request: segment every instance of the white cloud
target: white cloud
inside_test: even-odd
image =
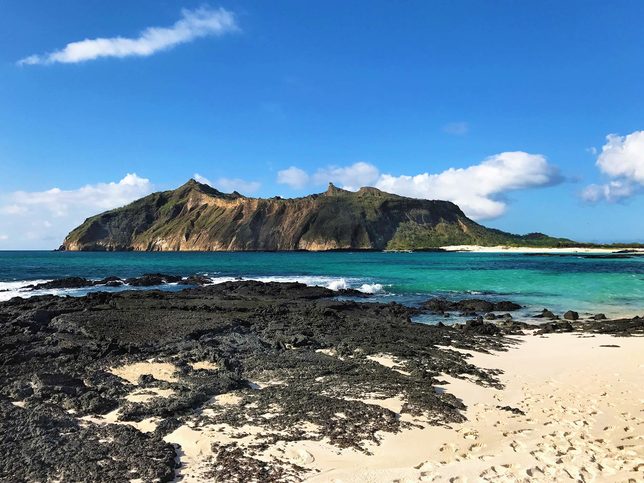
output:
[[[287,169],[279,171],[277,178],[278,183],[287,185],[294,189],[301,189],[309,185],[319,186],[331,182],[339,185],[343,188],[349,190],[358,190],[360,187],[373,185],[378,179],[380,174],[378,168],[371,164],[363,162],[357,162],[352,165],[343,167],[334,166],[318,169],[315,173],[311,175],[299,168],[292,166]]]
[[[644,131],[637,131],[625,136],[620,136],[612,134],[607,136],[607,143],[602,147],[602,151],[597,160],[597,164],[602,172],[612,177],[623,177],[644,185]]]
[[[237,178],[229,178],[223,177],[219,178],[214,182],[212,182],[207,178],[197,173],[195,173],[192,178],[201,183],[206,184],[222,191],[223,192],[228,192],[237,191],[243,194],[251,194],[257,192],[261,186],[261,183],[257,181],[249,181]]]
[[[611,181],[607,183],[599,185],[597,184],[593,184],[586,187],[582,192],[581,196],[585,201],[596,202],[603,200],[610,202],[615,202],[633,196],[637,190],[637,186],[630,182],[626,181]]]
[[[356,190],[364,186],[370,186],[378,181],[380,174],[378,168],[371,164],[364,162],[358,162],[346,167],[341,167],[333,166],[318,170],[313,177],[315,184],[324,184],[330,182],[338,184],[343,188],[349,190]]]
[[[202,37],[220,35],[239,30],[234,14],[222,8],[216,9],[203,7],[195,10],[182,9],[182,18],[170,27],[149,27],[142,31],[138,37],[134,38],[119,37],[88,39],[67,44],[64,48],[44,55],[31,55],[19,61],[18,65],[27,65],[61,63],[76,63],[92,60],[103,57],[115,57],[120,58],[132,56],[147,56]]]
[[[310,181],[310,177],[308,173],[302,169],[292,166],[286,169],[278,171],[277,178],[277,183],[281,184],[285,184],[289,186],[294,189],[299,189],[303,188],[308,185]]]
[[[596,184],[588,186],[582,193],[582,198],[588,201],[594,202],[602,200],[613,202],[628,198],[642,191],[644,186],[644,131],[636,131],[625,136],[611,134],[606,137],[607,141],[597,159],[596,163],[601,173],[611,179],[605,184]]]
[[[505,152],[489,157],[479,164],[465,168],[456,169],[452,168],[437,174],[424,173],[413,176],[402,176],[382,175],[376,186],[382,190],[416,198],[449,200],[457,204],[468,216],[478,220],[494,218],[502,215],[507,209],[506,193],[513,191],[556,184],[561,179],[556,169],[548,163],[545,156],[518,151],[516,152]]]
[[[66,234],[85,219],[97,213],[121,206],[152,192],[153,186],[150,181],[135,174],[128,174],[118,182],[99,183],[70,190],[55,188],[44,191],[32,192],[18,191],[0,197],[0,211],[4,216],[0,216],[0,230],[10,235],[17,248],[51,248],[62,241]]]
[[[28,211],[26,207],[16,204],[10,204],[12,205],[8,205],[0,207],[0,214],[11,215],[18,215],[26,213]]]
[[[7,235],[2,234],[1,236],[0,234],[0,241],[5,241],[9,239],[9,236]]]
[[[209,179],[197,173],[196,173],[193,175],[193,179],[196,181],[200,183],[210,185],[208,186],[213,186],[213,185]]]
[[[443,131],[446,133],[458,136],[463,136],[469,132],[469,126],[467,122],[452,122],[443,126]]]
[[[63,190],[56,188],[40,192],[28,192],[20,191],[13,193],[10,197],[13,202],[12,209],[19,209],[23,213],[33,208],[37,208],[48,212],[55,217],[63,217],[81,209],[86,211],[91,209],[93,215],[97,209],[106,210],[124,205],[152,191],[152,185],[148,179],[140,177],[133,173],[127,175],[118,182],[100,183],[93,185],[87,185],[75,190]]]
[[[488,158],[479,164],[464,168],[456,169],[452,168],[436,174],[423,173],[412,176],[402,175],[382,174],[375,165],[362,162],[346,167],[332,167],[318,170],[313,176],[298,168],[292,167],[278,174],[278,181],[299,189],[304,184],[321,185],[329,181],[340,184],[346,189],[355,190],[363,186],[374,186],[384,191],[414,198],[450,200],[458,204],[468,216],[478,220],[494,218],[503,214],[507,208],[505,196],[508,192],[552,185],[561,180],[558,170],[549,164],[545,156],[518,151],[501,153]]]

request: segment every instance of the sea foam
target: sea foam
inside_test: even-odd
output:
[[[221,276],[211,277],[211,284],[215,284],[240,280],[253,280],[266,283],[273,282],[298,282],[310,286],[316,286],[325,287],[331,290],[336,291],[352,288],[367,294],[375,294],[383,292],[383,285],[378,283],[363,283],[364,279],[354,278],[323,276],[295,275],[293,276],[251,276],[245,277]],[[0,301],[5,301],[15,297],[25,298],[42,295],[75,296],[82,296],[88,293],[100,291],[115,292],[127,290],[140,290],[155,289],[176,290],[183,287],[176,283],[171,283],[147,287],[132,287],[126,284],[119,287],[106,287],[101,285],[92,287],[65,289],[27,290],[29,286],[50,281],[50,280],[29,280],[5,282],[0,282]]]

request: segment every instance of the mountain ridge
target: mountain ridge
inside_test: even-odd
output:
[[[226,193],[192,179],[177,189],[153,193],[124,206],[90,217],[67,235],[59,250],[83,251],[223,251],[429,250],[448,245],[492,245],[505,244],[517,246],[569,246],[576,243],[568,239],[548,237],[542,234],[516,235],[485,227],[468,218],[457,205],[449,201],[416,199],[388,193],[372,187],[363,187],[353,193],[330,184],[325,192],[297,198],[251,198],[236,192]]]

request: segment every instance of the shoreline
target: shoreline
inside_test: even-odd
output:
[[[332,290],[339,297],[354,297],[358,299],[373,297],[379,302],[401,301],[406,306],[415,307],[429,299],[437,297],[452,300],[506,296],[498,293],[475,290],[465,290],[449,294],[439,290],[425,293],[398,291],[385,281],[381,283],[369,277],[365,278],[335,275],[283,275],[261,276],[205,275],[199,273],[187,276],[174,275],[159,273],[149,273],[136,277],[122,277],[114,276],[85,278],[77,276],[70,277],[0,282],[0,303],[16,298],[25,298],[45,296],[83,297],[89,294],[106,293],[121,293],[129,291],[142,292],[152,290],[175,292],[190,288],[211,286],[236,281],[255,281],[265,283],[301,283],[310,287],[320,287]],[[537,314],[544,307],[563,313],[568,310],[576,310],[582,318],[590,318],[599,311],[612,319],[632,318],[641,315],[644,307],[617,308],[614,302],[602,304],[585,301],[576,306],[572,302],[564,304],[553,300],[547,301],[521,300],[521,293],[507,296],[517,297],[517,301],[523,303],[523,312],[521,316],[524,320],[538,322]],[[458,318],[449,320],[455,323],[459,322]]]
[[[314,461],[310,466],[320,470],[320,474],[306,479],[311,482],[334,481],[350,482],[369,481],[447,481],[455,477],[477,481],[514,481],[526,479],[536,481],[609,479],[616,482],[639,478],[644,467],[644,447],[641,443],[644,426],[640,404],[644,397],[644,388],[636,383],[644,362],[644,338],[616,338],[601,334],[590,337],[574,334],[555,334],[545,337],[529,335],[517,337],[522,343],[507,352],[487,354],[467,351],[472,357],[469,361],[477,366],[504,371],[499,377],[504,389],[485,388],[462,379],[444,376],[446,382],[441,389],[451,392],[465,403],[467,421],[447,427],[432,426],[410,429],[394,435],[384,435],[379,446],[374,446],[372,455],[348,453],[338,457],[324,444],[307,444],[306,450]]]
[[[574,254],[578,253],[583,254],[644,254],[644,248],[627,248],[629,247],[618,248],[572,247],[560,248],[552,247],[523,247],[501,246],[457,245],[450,245],[448,246],[441,246],[440,249],[449,252],[493,253],[532,253],[536,254],[540,253],[549,254]]]
[[[40,297],[0,302],[0,378],[0,435],[21,434],[24,438],[0,437],[0,446],[5,456],[0,476],[30,481],[79,480],[89,473],[104,481],[246,481],[251,480],[380,481],[473,475],[478,479],[561,477],[560,466],[542,446],[553,445],[571,458],[561,460],[587,479],[604,469],[589,466],[596,461],[620,475],[638,463],[642,455],[630,448],[631,440],[623,439],[641,428],[641,417],[621,404],[641,397],[637,381],[644,352],[644,319],[579,321],[544,318],[537,328],[507,317],[489,321],[478,315],[461,325],[422,325],[410,321],[419,310],[394,303],[339,301],[331,289],[288,283],[241,281],[168,292],[150,291],[90,294],[84,297]],[[433,300],[425,310],[488,312],[491,307],[513,312],[518,304],[474,300],[455,302]],[[593,436],[582,431],[601,423],[599,413],[614,416],[615,435]],[[577,384],[574,399],[546,397]],[[592,403],[589,412],[567,410]],[[529,449],[534,460],[515,459]],[[561,426],[542,432],[554,420],[561,420]]]
[[[532,481],[609,478],[613,481],[636,479],[644,466],[644,448],[641,443],[644,419],[638,415],[644,389],[636,384],[644,358],[644,338],[617,338],[607,335],[554,334],[539,337],[529,334],[514,338],[521,343],[505,352],[484,353],[458,350],[471,356],[470,363],[503,373],[498,377],[504,388],[485,387],[443,374],[443,384],[435,390],[451,392],[466,405],[464,422],[440,426],[429,424],[427,418],[406,416],[402,411],[405,400],[400,397],[365,399],[367,403],[389,409],[413,426],[395,434],[383,433],[378,435],[378,442],[368,444],[366,453],[350,449],[340,449],[326,441],[308,440],[278,443],[263,454],[263,459],[275,458],[304,468],[303,481],[330,482],[449,481],[455,477],[480,481],[515,481],[528,478]],[[182,481],[199,481],[198,473],[202,461],[214,456],[208,446],[226,442],[230,436],[214,431],[196,432],[185,425],[165,439],[182,446],[191,465],[184,469]],[[387,356],[380,356],[378,362],[396,372],[396,367]],[[247,432],[252,435],[260,434],[261,428],[248,426]],[[227,404],[240,404],[233,396]],[[608,360],[598,356],[606,353]]]

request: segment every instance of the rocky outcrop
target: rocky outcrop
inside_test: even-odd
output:
[[[440,298],[433,298],[423,303],[422,307],[427,310],[433,313],[441,313],[457,311],[465,313],[486,313],[496,311],[514,311],[520,309],[521,305],[515,303],[510,301],[500,301],[494,302],[486,300],[476,299],[466,299],[458,301],[452,301]]]
[[[191,180],[176,190],[154,193],[123,207],[91,217],[67,236],[60,250],[205,251],[348,250],[415,250],[430,249],[446,245],[473,244],[485,245],[549,243],[553,245],[570,241],[540,236],[518,236],[487,228],[467,218],[457,205],[447,201],[415,199],[386,193],[374,188],[362,188],[355,193],[330,185],[326,192],[300,198],[284,199],[277,197],[267,199],[246,197],[236,192],[225,194],[207,185]]]
[[[471,332],[411,323],[412,310],[397,304],[361,303],[335,300],[336,291],[294,283],[285,284],[245,281],[187,289],[180,292],[136,291],[117,293],[95,293],[79,298],[46,296],[0,302],[0,445],[3,457],[0,461],[0,481],[86,481],[90,482],[175,481],[184,456],[172,433],[179,427],[200,428],[230,428],[233,436],[218,443],[215,459],[203,459],[203,481],[299,481],[305,478],[305,468],[262,455],[274,445],[290,441],[325,440],[339,449],[366,451],[379,441],[381,433],[395,433],[411,426],[399,414],[385,407],[364,402],[372,394],[403,397],[406,405],[399,411],[409,417],[431,414],[433,425],[463,422],[464,404],[453,395],[433,390],[445,373],[487,386],[500,387],[496,374],[468,363],[468,356],[441,346],[483,351],[506,348],[513,342],[474,327]],[[404,373],[393,370],[368,357],[387,353],[401,362]],[[262,427],[248,446],[239,446],[249,424]],[[239,399],[239,404],[218,404],[213,398],[229,395]],[[155,377],[154,366],[166,367],[173,377]],[[114,368],[137,368],[138,380]],[[252,381],[280,381],[260,387]]]

